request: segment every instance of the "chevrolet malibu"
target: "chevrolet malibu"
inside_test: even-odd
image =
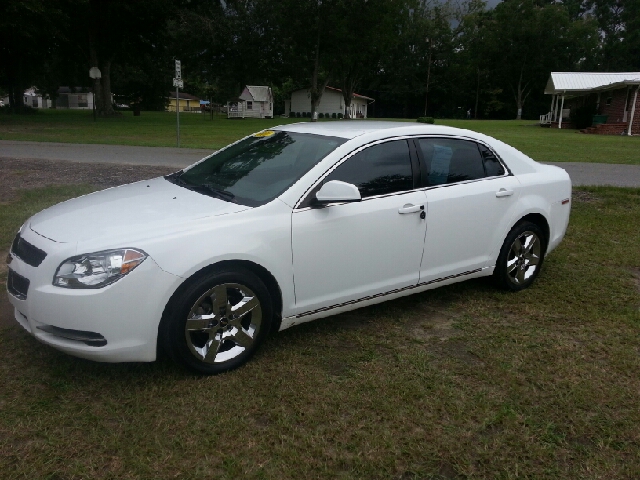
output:
[[[215,374],[241,366],[254,354],[269,332],[285,329],[300,323],[476,277],[493,276],[499,287],[516,292],[531,285],[539,274],[544,259],[562,240],[569,221],[571,182],[564,169],[538,163],[517,150],[489,136],[450,127],[387,122],[347,121],[285,125],[253,134],[172,175],[101,191],[52,206],[25,221],[10,249],[7,288],[17,322],[40,341],[75,356],[106,362],[153,362],[161,349],[186,367],[205,374]]]

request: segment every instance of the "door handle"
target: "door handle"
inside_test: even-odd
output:
[[[504,188],[502,188],[497,192],[496,193],[496,197],[499,198],[505,197],[512,196],[514,192],[513,190],[508,190]]]
[[[399,215],[400,214],[406,214],[415,213],[419,212],[424,211],[424,205],[420,205],[406,204],[398,210]]]

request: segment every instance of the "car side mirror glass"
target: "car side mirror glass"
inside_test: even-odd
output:
[[[337,180],[331,180],[323,185],[316,193],[314,203],[317,205],[332,203],[353,202],[361,201],[362,197],[357,186]]]

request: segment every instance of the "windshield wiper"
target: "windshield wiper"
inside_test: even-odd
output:
[[[170,182],[184,186],[188,186],[192,184],[185,181],[182,177],[183,171],[181,170],[168,175],[164,177],[165,179],[170,181]]]
[[[194,184],[182,178],[183,171],[181,171],[168,175],[165,178],[171,182],[191,190],[204,190],[207,194],[220,199],[231,202],[236,197],[233,193],[220,189],[211,184]]]
[[[192,184],[187,187],[194,190],[199,189],[203,189],[212,196],[228,201],[232,201],[236,197],[233,193],[217,188],[211,184],[207,184],[195,185]]]

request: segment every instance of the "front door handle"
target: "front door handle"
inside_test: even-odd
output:
[[[405,204],[405,205],[398,210],[399,215],[400,214],[406,214],[415,213],[419,212],[424,211],[424,205]]]
[[[511,196],[515,193],[514,192],[513,190],[508,190],[504,188],[502,188],[497,192],[496,193],[496,197],[499,198]]]

